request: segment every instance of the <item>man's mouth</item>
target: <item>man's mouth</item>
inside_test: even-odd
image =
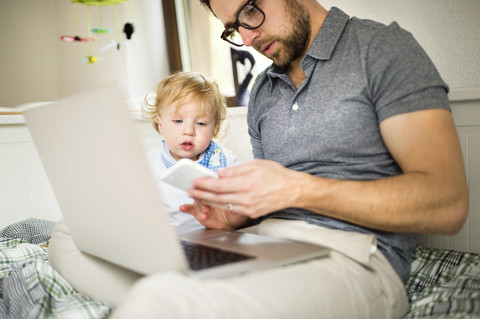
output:
[[[271,55],[273,53],[274,45],[275,42],[270,42],[270,43],[263,47],[262,49],[263,53],[267,56]]]
[[[190,142],[185,142],[181,144],[182,149],[186,151],[187,151],[191,150],[194,146],[194,144]]]

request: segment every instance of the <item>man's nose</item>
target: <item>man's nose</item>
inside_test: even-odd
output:
[[[259,31],[256,29],[249,29],[239,26],[238,31],[243,41],[243,43],[244,45],[249,47],[252,46],[252,45],[254,41],[259,35]]]

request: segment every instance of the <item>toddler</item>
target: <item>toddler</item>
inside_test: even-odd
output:
[[[222,147],[212,139],[219,134],[221,125],[226,116],[226,103],[216,83],[200,73],[194,72],[179,72],[169,76],[159,83],[156,90],[156,95],[154,99],[145,98],[145,104],[142,109],[143,117],[151,120],[154,127],[163,137],[163,144],[147,152],[147,157],[167,210],[170,214],[172,224],[177,226],[197,221],[192,216],[179,211],[179,205],[194,203],[187,193],[159,180],[162,173],[180,159],[185,158],[195,161],[215,172],[219,168],[238,164],[237,158],[233,152]]]

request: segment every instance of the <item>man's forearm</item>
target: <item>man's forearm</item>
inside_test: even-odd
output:
[[[424,173],[414,172],[373,181],[346,181],[321,178],[302,173],[303,177],[296,179],[294,188],[297,195],[296,203],[292,205],[313,211],[325,215],[367,227],[386,231],[399,232],[437,233],[453,234],[457,232],[463,224],[468,208],[468,194],[466,185],[451,183],[447,184]]]

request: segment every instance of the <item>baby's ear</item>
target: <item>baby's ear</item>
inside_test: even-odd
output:
[[[162,129],[160,122],[161,124],[160,117],[158,114],[154,119],[154,121],[159,132],[160,134]]]

